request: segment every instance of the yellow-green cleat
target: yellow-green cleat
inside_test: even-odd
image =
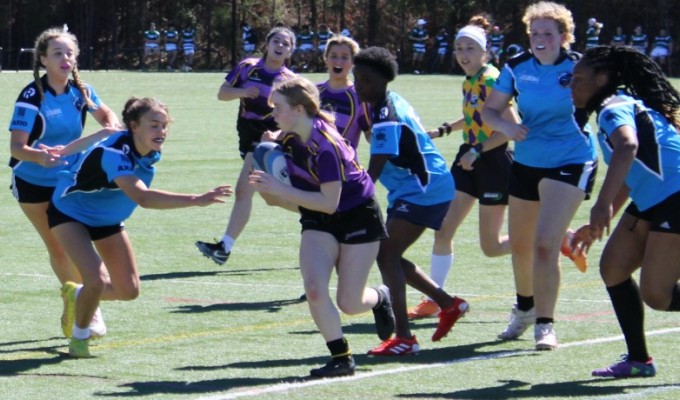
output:
[[[73,282],[66,282],[61,289],[61,296],[64,304],[61,320],[62,331],[65,337],[71,338],[75,319],[76,291],[79,285]]]
[[[71,338],[69,346],[69,355],[74,358],[93,358],[89,350],[89,339],[81,339]]]

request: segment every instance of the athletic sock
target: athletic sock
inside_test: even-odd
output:
[[[678,284],[676,284],[673,289],[672,298],[671,297],[671,302],[667,311],[680,311],[680,288]]]
[[[440,287],[444,289],[447,276],[453,264],[454,260],[454,254],[443,255],[431,254],[431,279]]]
[[[536,319],[536,324],[547,324],[554,323],[554,319],[552,318],[541,317]]]
[[[341,359],[345,358],[347,359],[351,358],[352,354],[351,350],[350,350],[348,342],[345,337],[340,338],[326,343],[327,346],[331,354],[331,357],[335,359]]]
[[[516,295],[517,308],[521,311],[527,311],[531,310],[534,306],[534,297],[532,296],[523,296],[519,294]]]
[[[77,339],[84,340],[84,339],[88,339],[91,335],[90,329],[89,326],[85,328],[80,328],[75,324],[74,324],[72,336]]]
[[[613,307],[624,336],[628,350],[628,358],[633,361],[646,362],[649,358],[647,351],[644,329],[644,308],[637,283],[631,277],[629,279],[617,285],[607,288]]]
[[[233,247],[234,243],[235,243],[235,239],[226,234],[225,234],[222,239],[223,246],[226,253],[229,253]]]

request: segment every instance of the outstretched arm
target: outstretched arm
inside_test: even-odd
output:
[[[230,185],[223,185],[215,188],[202,194],[188,194],[171,192],[153,189],[148,188],[145,183],[133,175],[125,175],[119,177],[114,180],[121,190],[136,203],[144,208],[161,209],[168,209],[189,207],[196,206],[206,206],[219,203],[224,203],[223,198],[231,196],[233,192]]]

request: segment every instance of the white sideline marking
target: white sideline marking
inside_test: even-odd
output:
[[[534,353],[534,350],[513,350],[490,355],[465,358],[444,362],[411,366],[385,370],[362,373],[348,377],[314,380],[279,384],[229,393],[213,395],[199,398],[199,400],[221,400],[234,399],[272,393],[283,392],[294,389],[333,384],[333,383],[354,381],[381,376],[449,366],[455,364],[473,361],[496,359],[527,353]],[[663,392],[671,390],[680,389],[680,384],[658,388],[653,388],[625,395],[621,394],[617,395],[615,399],[625,399],[650,396],[650,394]],[[624,339],[622,335],[560,344],[560,348],[577,347],[611,342]],[[654,336],[680,332],[680,327],[645,332],[647,336]]]

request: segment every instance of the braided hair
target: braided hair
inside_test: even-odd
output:
[[[596,110],[605,99],[616,94],[616,90],[623,89],[634,97],[640,99],[650,108],[660,113],[673,125],[680,130],[680,94],[665,77],[660,67],[648,56],[630,47],[620,46],[599,46],[587,50],[579,62],[584,63],[596,73],[606,73],[609,78],[608,84],[604,87],[591,99],[586,107],[589,112]]]
[[[64,37],[72,41],[75,46],[75,56],[78,57],[79,53],[79,48],[78,41],[75,35],[60,28],[49,28],[41,33],[37,38],[34,45],[35,50],[34,55],[33,74],[35,84],[42,101],[44,98],[44,90],[40,76],[40,70],[43,66],[41,62],[41,57],[46,57],[49,44],[50,41],[57,38]],[[90,98],[89,93],[85,85],[80,78],[76,63],[73,67],[72,76],[73,74],[73,83],[80,92],[87,103],[88,107],[92,108],[97,107]]]

